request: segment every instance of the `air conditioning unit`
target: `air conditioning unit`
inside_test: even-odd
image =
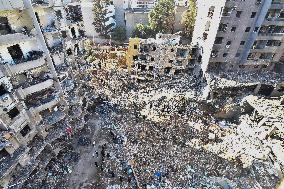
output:
[[[230,48],[230,45],[226,45],[226,48]]]

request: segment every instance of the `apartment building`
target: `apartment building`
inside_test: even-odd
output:
[[[1,122],[0,127],[0,187],[19,188],[24,184],[30,173],[38,167],[39,163],[47,164],[55,153],[51,148],[52,143],[64,135],[66,127],[73,127],[67,123],[76,122],[78,126],[84,124],[83,115],[85,111],[81,107],[83,95],[80,96],[75,86],[75,81],[78,88],[79,84],[78,73],[80,58],[77,56],[83,53],[84,29],[80,4],[80,1],[74,0],[63,1],[59,0],[46,0],[42,1],[34,0],[20,0],[16,1],[8,0],[1,0],[0,3],[0,83],[1,106],[0,111]],[[68,116],[74,114],[75,111],[77,116]],[[44,156],[45,152],[50,156]]]
[[[210,1],[202,0],[197,0],[197,12],[196,23],[193,35],[192,43],[200,46],[203,50],[202,57],[202,68],[204,71],[208,70],[235,70],[266,69],[271,70],[275,65],[282,66],[278,62],[283,62],[284,32],[284,0],[214,0]]]

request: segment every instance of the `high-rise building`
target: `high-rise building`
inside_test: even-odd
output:
[[[46,0],[42,1],[34,0],[0,0],[0,55],[1,59],[0,68],[0,121],[0,186],[12,188],[20,188],[25,182],[33,170],[37,167],[40,161],[44,167],[55,153],[51,147],[54,141],[66,134],[66,130],[71,131],[76,129],[69,122],[77,122],[76,126],[84,124],[84,114],[85,110],[81,109],[83,95],[80,96],[77,89],[80,84],[80,79],[78,75],[79,63],[82,61],[79,55],[83,54],[84,30],[80,1],[74,0],[67,1],[55,0]],[[67,116],[75,112],[78,117],[74,116]],[[48,152],[47,155],[41,155],[43,152]]]
[[[284,12],[283,8],[284,4],[284,0],[214,0],[210,1],[204,0],[197,0],[197,14],[195,27],[194,29],[192,43],[197,44],[202,48],[202,67],[204,71],[209,69],[212,70],[220,69],[229,70],[235,70],[244,69],[248,70],[255,69],[273,69],[274,65],[283,70],[283,64],[284,58],[283,54],[284,42]]]

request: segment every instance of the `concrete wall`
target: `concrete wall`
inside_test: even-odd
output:
[[[204,0],[198,0],[197,3],[197,13],[196,22],[197,24],[195,25],[193,34],[192,43],[193,45],[197,45],[201,47],[202,62],[202,66],[201,67],[203,71],[206,71],[208,66],[209,61],[218,29],[221,18],[223,8],[224,8],[226,0],[213,0],[209,2],[210,1]],[[210,7],[214,7],[214,11],[211,17],[208,14]],[[206,39],[203,35],[207,35]]]

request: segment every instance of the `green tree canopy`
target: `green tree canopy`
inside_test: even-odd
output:
[[[151,11],[149,15],[149,19],[150,27],[154,30],[158,32],[165,33],[172,33],[174,29],[175,15],[175,5],[174,0],[159,0],[157,4]]]
[[[126,35],[126,31],[125,27],[116,27],[113,31],[112,33],[112,37],[114,40],[122,42],[126,40],[127,39]]]
[[[155,37],[155,33],[156,35],[155,31],[152,30],[150,26],[141,24],[140,22],[138,25],[137,23],[132,33],[132,37],[136,37],[143,38]]]
[[[107,25],[107,21],[110,19],[107,16],[108,11],[106,8],[106,7],[109,2],[108,0],[96,0],[93,7],[94,17],[94,21],[93,23],[95,27],[96,32],[103,36],[107,36],[112,30],[113,24],[111,24]]]
[[[197,11],[196,8],[196,4],[195,0],[189,0],[189,8],[184,13],[182,16],[182,23],[184,26],[184,32],[187,37],[191,37],[193,32],[196,18]]]

